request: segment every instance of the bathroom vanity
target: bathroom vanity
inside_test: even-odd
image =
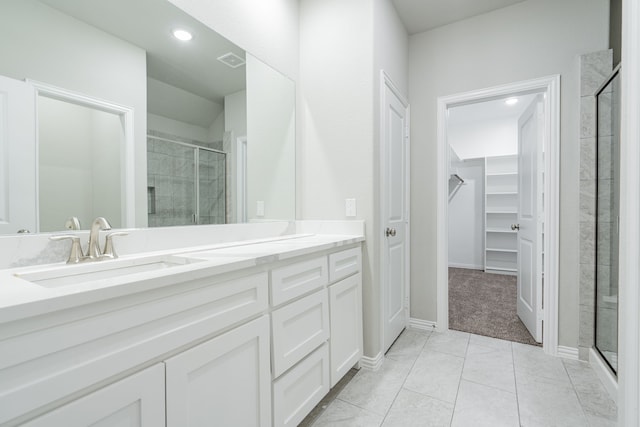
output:
[[[140,426],[296,426],[362,356],[362,300],[361,235],[298,234],[252,241],[183,248],[128,255],[109,261],[68,265],[62,263],[0,270],[0,424],[35,426],[135,425]]]

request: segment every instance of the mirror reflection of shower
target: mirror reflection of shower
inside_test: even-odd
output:
[[[152,227],[200,224],[224,224],[228,222],[227,199],[227,156],[223,149],[223,141],[207,143],[177,137],[159,132],[150,131],[147,140],[147,166],[148,225]]]
[[[596,275],[595,328],[595,346],[614,373],[618,372],[618,269],[620,185],[620,152],[619,148],[620,138],[620,76],[618,67],[596,94],[597,104],[597,125],[596,230]]]

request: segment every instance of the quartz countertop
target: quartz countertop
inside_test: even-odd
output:
[[[296,234],[281,237],[204,246],[197,246],[123,256],[115,260],[98,261],[71,265],[60,263],[0,270],[0,323],[13,321],[28,317],[128,295],[174,284],[180,274],[180,280],[192,280],[240,270],[295,257],[355,244],[364,241],[363,235],[307,234]],[[108,269],[111,262],[121,265],[133,265],[146,259],[159,260],[149,265],[162,265],[164,260],[170,259],[174,264],[169,268],[152,268],[146,271],[135,272],[108,278],[88,279],[66,285],[64,277],[57,281],[43,281],[39,284],[33,277],[55,273],[82,277],[82,271],[98,266]]]

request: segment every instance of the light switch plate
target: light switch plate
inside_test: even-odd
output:
[[[263,217],[265,214],[265,206],[264,201],[257,201],[256,204],[256,216]]]
[[[346,216],[349,217],[356,217],[356,199],[345,199]]]

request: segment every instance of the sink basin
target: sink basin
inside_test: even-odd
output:
[[[20,273],[15,273],[15,276],[41,286],[53,288],[73,285],[105,279],[116,278],[133,274],[171,268],[202,261],[195,259],[170,255],[160,255],[141,258],[123,259],[89,262],[83,264],[59,266],[43,270],[39,270]]]

